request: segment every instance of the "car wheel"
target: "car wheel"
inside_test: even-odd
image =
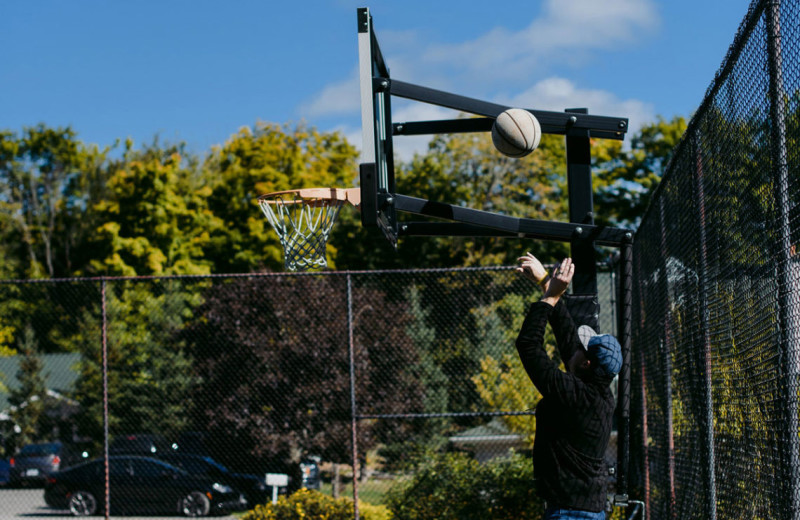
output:
[[[93,494],[87,491],[77,491],[70,496],[69,503],[69,511],[75,516],[85,516],[94,515],[97,511],[97,501]]]
[[[184,516],[191,517],[201,517],[206,516],[210,513],[211,505],[209,498],[202,491],[193,491],[182,498],[179,504],[179,510]]]

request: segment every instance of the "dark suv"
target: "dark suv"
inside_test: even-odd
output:
[[[50,474],[72,465],[83,460],[82,453],[73,446],[59,442],[41,443],[26,445],[14,456],[9,459],[9,485],[15,487],[30,484],[42,485]]]

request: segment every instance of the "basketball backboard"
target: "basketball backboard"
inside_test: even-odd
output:
[[[388,240],[396,247],[398,232],[397,216],[392,197],[395,191],[392,138],[391,103],[389,71],[381,51],[373,29],[372,18],[368,8],[358,8],[358,18],[359,77],[360,81],[362,122],[362,161],[360,165],[361,207],[362,226],[380,228]]]

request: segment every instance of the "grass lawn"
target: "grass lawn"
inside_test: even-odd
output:
[[[388,480],[369,479],[365,482],[358,482],[359,500],[365,503],[375,505],[384,505],[384,496],[386,492],[391,486],[394,481]],[[340,496],[353,497],[353,487],[351,482],[341,486]],[[320,491],[326,494],[332,495],[332,484],[323,482]]]

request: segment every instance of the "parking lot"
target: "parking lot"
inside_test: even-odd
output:
[[[0,489],[0,519],[23,518],[33,518],[40,517],[45,518],[66,517],[70,517],[69,512],[54,510],[48,507],[43,500],[43,493],[42,489],[37,489]]]
[[[19,518],[33,519],[40,518],[44,519],[73,518],[68,511],[52,509],[45,504],[43,497],[43,490],[39,488],[23,489],[8,489],[0,488],[0,520],[21,519]],[[169,518],[175,520],[176,516],[170,517],[146,516],[141,520],[157,520]],[[135,520],[141,517],[125,516],[125,520]],[[218,519],[233,518],[231,517],[213,517]]]

